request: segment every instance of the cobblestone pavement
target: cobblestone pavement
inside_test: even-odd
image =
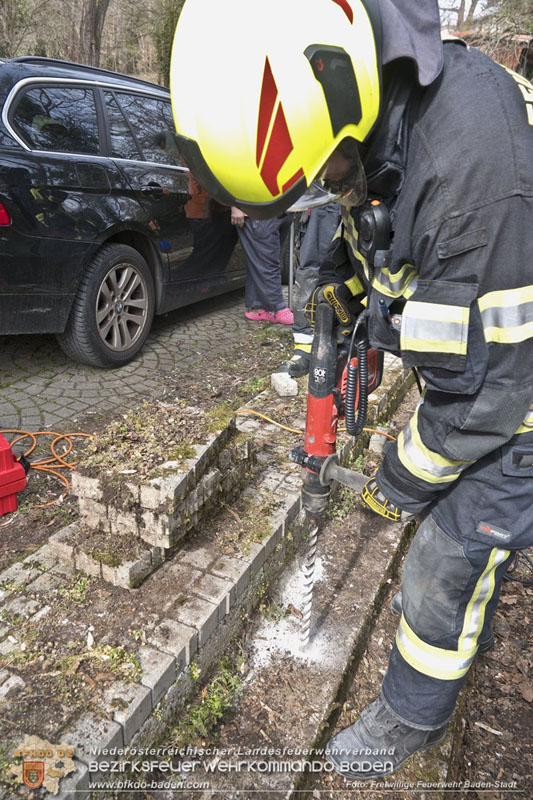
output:
[[[249,337],[250,325],[244,318],[243,290],[239,290],[195,304],[155,319],[152,331],[140,355],[130,365],[114,370],[102,370],[75,363],[65,356],[52,335],[0,336],[0,429],[14,428],[34,431],[59,426],[63,428],[92,414],[111,413],[131,407],[143,398],[156,397],[165,386],[165,379],[170,373],[183,370],[200,358],[216,358],[230,345]]]

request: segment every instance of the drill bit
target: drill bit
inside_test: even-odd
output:
[[[307,539],[307,551],[303,568],[304,578],[304,591],[302,607],[301,638],[301,643],[304,648],[309,644],[312,604],[314,584],[314,575],[318,529],[318,525],[314,520],[309,528]]]

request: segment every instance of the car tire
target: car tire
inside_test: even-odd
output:
[[[130,362],[141,349],[149,333],[154,314],[155,300],[154,282],[148,265],[142,256],[132,247],[121,244],[109,244],[103,246],[92,259],[82,278],[76,294],[65,330],[57,336],[58,343],[67,356],[87,365],[106,368],[120,367]]]

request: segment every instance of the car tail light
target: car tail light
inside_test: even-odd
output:
[[[3,203],[0,200],[0,226],[11,225],[11,218]]]

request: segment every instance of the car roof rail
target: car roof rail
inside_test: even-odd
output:
[[[64,67],[74,67],[79,68],[85,71],[108,75],[117,78],[123,78],[130,82],[136,83],[169,92],[168,88],[146,80],[115,71],[61,59],[39,56],[26,55],[17,57],[10,59],[11,63],[26,63],[31,64]]]

